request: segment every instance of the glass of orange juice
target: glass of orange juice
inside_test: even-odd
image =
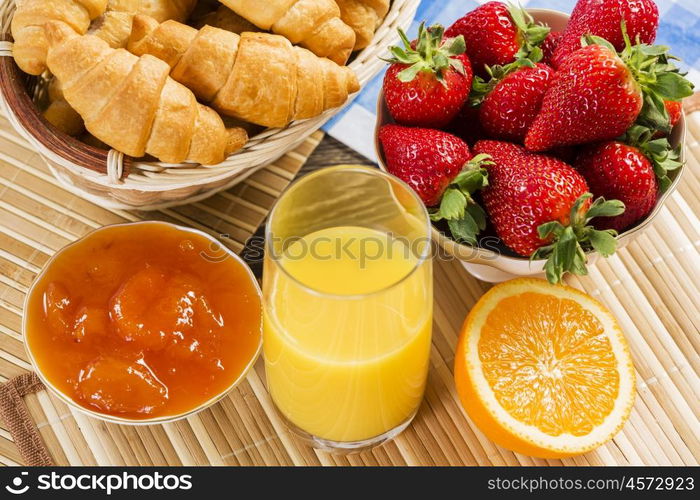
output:
[[[292,185],[276,203],[267,225],[263,290],[265,305],[263,346],[268,389],[277,408],[292,429],[321,449],[353,450],[374,446],[397,435],[411,423],[422,401],[429,366],[432,320],[432,271],[429,216],[422,202],[406,184],[392,176],[368,167],[334,166],[309,174]]]

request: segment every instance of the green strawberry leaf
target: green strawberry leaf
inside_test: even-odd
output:
[[[473,157],[458,175],[453,179],[452,184],[457,185],[465,194],[471,194],[488,185],[488,174],[484,166],[493,164],[489,155],[481,154]]]
[[[605,200],[604,198],[600,197],[594,201],[586,213],[586,222],[587,222],[596,217],[611,217],[619,215],[623,213],[625,209],[624,203],[618,200]]]
[[[567,272],[579,275],[587,275],[586,261],[587,263],[586,251],[593,250],[606,257],[614,253],[616,246],[616,232],[610,230],[606,231],[598,231],[589,225],[590,219],[600,216],[615,216],[621,214],[624,210],[624,204],[617,200],[606,200],[599,198],[592,202],[587,211],[583,212],[586,201],[593,197],[591,193],[585,193],[574,202],[570,210],[570,225],[564,226],[558,221],[551,221],[538,226],[538,234],[542,240],[553,240],[548,244],[543,246],[533,253],[530,259],[547,259],[543,268],[548,280],[552,283],[559,283]]]
[[[472,203],[467,205],[466,211],[472,218],[475,222],[480,232],[486,228],[487,219],[486,214],[483,208],[479,205],[475,203]]]
[[[654,170],[658,178],[659,190],[663,193],[667,191],[670,187],[672,185],[672,181],[667,175],[663,175],[663,172]]]
[[[476,236],[479,232],[479,226],[469,213],[465,213],[463,218],[448,221],[448,225],[454,239],[459,242],[464,242],[473,245],[477,244]]]
[[[644,56],[648,56],[655,57],[666,55],[670,49],[668,46],[660,45],[638,44],[639,50]]]
[[[440,203],[439,214],[441,219],[452,220],[461,219],[464,215],[467,203],[467,199],[465,195],[461,190],[453,188],[448,188],[445,192]]]
[[[580,245],[576,245],[576,251],[571,264],[570,272],[580,276],[584,276],[588,274],[587,263],[587,257],[585,253]]]
[[[543,59],[544,55],[540,47],[536,47],[532,48],[527,59],[533,63],[535,63],[539,62]]]
[[[466,52],[466,46],[463,36],[445,39],[443,26],[438,23],[426,29],[424,22],[420,24],[415,49],[403,30],[398,30],[403,47],[398,46],[390,47],[391,59],[382,59],[391,64],[399,64],[409,66],[397,74],[397,78],[403,82],[411,82],[420,72],[430,72],[445,86],[445,72],[452,69],[464,75],[467,71],[458,56]]]
[[[556,221],[551,221],[541,225],[537,228],[539,237],[544,240],[548,239],[550,236],[554,235],[558,236],[563,232],[564,226],[560,222]]]
[[[469,104],[474,107],[479,106],[485,98],[495,87],[495,86],[509,74],[523,67],[535,67],[536,60],[529,58],[523,58],[521,57],[506,65],[500,65],[486,66],[486,70],[489,76],[488,81],[480,76],[475,76],[472,81],[472,87],[469,98]]]
[[[431,220],[435,222],[446,219],[451,232],[455,240],[473,245],[477,244],[476,235],[486,227],[486,215],[483,209],[474,201],[472,194],[488,185],[488,175],[484,166],[493,164],[490,155],[480,154],[472,158],[455,177],[443,194],[439,208],[430,211]]]
[[[672,147],[667,137],[652,139],[654,132],[658,129],[645,126],[638,124],[634,124],[621,139],[621,141],[640,150],[651,162],[659,184],[659,188],[662,193],[666,191],[672,183],[671,179],[668,176],[668,172],[676,170],[684,165],[680,160],[681,152],[681,146]]]
[[[678,72],[665,71],[657,73],[656,81],[648,84],[647,88],[664,100],[678,101],[693,94],[694,85]]]
[[[425,62],[417,62],[412,65],[398,73],[397,78],[401,81],[405,83],[414,80],[418,73],[425,70]]]
[[[581,42],[582,46],[593,45],[599,45],[603,46],[607,48],[613,52],[617,53],[617,52],[614,46],[604,38],[597,36],[589,34],[582,36]]]
[[[518,33],[518,40],[520,44],[520,48],[516,55],[516,59],[527,58],[535,62],[539,62],[542,58],[542,52],[539,46],[547,36],[551,30],[549,27],[543,24],[536,24],[532,16],[524,9],[518,5],[508,4],[507,8],[511,18],[517,29]]]
[[[453,56],[457,56],[466,53],[466,43],[462,34],[453,39],[449,46],[448,50],[448,54]]]
[[[642,110],[636,120],[637,124],[647,127],[653,130],[658,130],[664,133],[669,133],[671,128],[670,123],[670,118],[662,100],[655,94],[646,93],[644,97]]]
[[[615,236],[618,234],[614,231],[610,230],[603,231],[599,230],[591,230],[588,235],[592,248],[604,257],[608,257],[614,253],[616,248],[616,241]]]

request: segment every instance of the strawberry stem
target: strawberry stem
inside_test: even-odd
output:
[[[489,76],[488,81],[480,76],[475,76],[472,83],[472,87],[469,97],[469,105],[473,107],[479,106],[490,92],[495,88],[497,84],[509,74],[521,68],[526,67],[534,68],[536,61],[526,58],[520,58],[506,65],[500,65],[486,66],[486,70]]]
[[[507,9],[518,31],[518,40],[520,44],[520,48],[516,55],[516,59],[530,59],[534,62],[539,62],[543,56],[540,46],[551,30],[549,27],[542,24],[536,24],[531,16],[522,6],[513,4],[508,4]]]
[[[427,72],[435,75],[442,84],[446,85],[444,74],[451,67],[464,76],[466,71],[462,62],[458,57],[466,52],[466,46],[463,36],[444,39],[444,26],[436,24],[426,29],[424,21],[418,28],[418,37],[415,44],[410,41],[403,30],[398,30],[403,47],[397,46],[390,47],[390,51],[393,57],[384,60],[392,64],[401,64],[408,67],[397,74],[397,78],[403,82],[411,82],[420,72]]]
[[[439,208],[431,210],[430,216],[432,221],[447,220],[451,232],[454,239],[459,242],[463,242],[473,245],[477,244],[476,236],[486,227],[486,215],[483,209],[477,204],[472,195],[484,187],[488,185],[488,174],[484,167],[493,164],[489,155],[481,154],[472,158],[452,181],[443,195]]]
[[[634,124],[620,140],[629,145],[637,148],[651,161],[654,171],[659,183],[659,188],[661,192],[665,192],[670,186],[672,182],[667,173],[680,168],[684,163],[680,161],[681,145],[673,148],[666,137],[653,138],[655,130],[652,130],[642,125]]]
[[[625,211],[625,205],[619,200],[606,200],[601,197],[595,200],[587,210],[583,209],[587,201],[594,196],[590,193],[585,193],[576,200],[570,210],[569,225],[565,226],[560,221],[553,221],[542,224],[538,228],[538,236],[544,240],[551,240],[551,243],[540,248],[531,255],[530,260],[547,259],[543,268],[549,283],[560,283],[565,273],[569,272],[579,275],[587,275],[587,259],[586,252],[593,250],[605,257],[612,255],[616,249],[616,240],[617,232],[613,230],[596,230],[589,224],[592,218],[601,216],[610,217],[619,215]]]

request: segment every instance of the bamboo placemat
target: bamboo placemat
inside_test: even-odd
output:
[[[76,413],[44,391],[22,397],[54,464],[121,465],[290,465],[532,465],[697,464],[700,459],[699,393],[700,297],[697,277],[700,273],[700,221],[695,213],[700,207],[700,112],[689,117],[688,164],[680,189],[672,196],[649,231],[612,258],[591,269],[590,276],[569,282],[605,302],[618,318],[630,342],[638,375],[638,396],[629,422],[615,440],[588,454],[560,461],[535,459],[504,450],[489,442],[462,412],[452,379],[453,352],[463,317],[489,286],[471,277],[457,261],[436,261],[434,338],[427,396],[413,425],[394,441],[372,451],[354,455],[333,455],[306,447],[289,434],[276,414],[265,389],[263,362],[259,362],[244,382],[219,404],[186,420],[163,426],[134,427],[111,425]],[[232,190],[191,206],[146,213],[107,211],[68,194],[57,185],[39,158],[0,120],[0,252],[0,381],[26,373],[30,368],[23,348],[20,327],[23,297],[37,271],[53,252],[91,229],[109,223],[151,218],[191,225],[213,234],[228,233],[232,247],[238,251],[263,219],[272,202],[319,141],[317,134],[295,151]],[[0,427],[0,462],[7,464],[23,463],[8,430]]]

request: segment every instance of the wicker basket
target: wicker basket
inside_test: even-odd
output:
[[[103,150],[85,144],[60,132],[44,120],[34,103],[43,88],[41,80],[29,77],[20,71],[13,59],[10,26],[15,7],[15,0],[7,0],[0,7],[0,19],[3,38],[0,44],[0,104],[13,127],[37,149],[56,178],[70,191],[104,207],[124,209],[151,209],[193,202],[208,197],[241,181],[260,168],[271,163],[295,147],[337,113],[338,109],[330,110],[312,119],[295,122],[283,129],[269,129],[253,137],[242,150],[216,166],[204,166],[193,164],[170,164],[140,161],[130,158],[115,150]],[[385,66],[379,57],[386,54],[386,48],[397,40],[397,27],[407,29],[413,19],[420,0],[393,0],[390,11],[376,34],[372,44],[357,55],[349,66],[355,71],[362,87]]]

